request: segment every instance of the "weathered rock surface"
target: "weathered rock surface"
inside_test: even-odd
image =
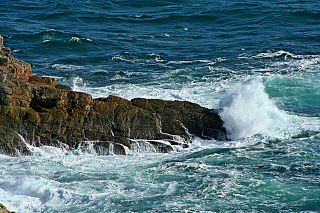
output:
[[[31,65],[12,56],[9,48],[5,48],[0,42],[0,144],[2,152],[11,155],[30,154],[20,135],[29,143],[38,146],[47,145],[68,147],[68,149],[86,148],[85,141],[95,141],[93,148],[98,154],[125,154],[127,150],[132,148],[133,144],[137,145],[137,141],[145,140],[159,152],[168,152],[172,150],[171,144],[176,145],[180,143],[186,147],[193,136],[204,138],[213,138],[219,140],[226,140],[222,121],[217,113],[190,102],[155,100],[138,98],[130,101],[116,96],[94,99],[88,94],[72,91],[70,87],[60,85],[54,78],[32,76]],[[175,136],[180,136],[183,140],[177,141]],[[168,141],[168,143],[162,143],[158,140]]]

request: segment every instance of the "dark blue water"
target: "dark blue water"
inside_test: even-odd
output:
[[[221,114],[232,141],[226,142],[194,140],[192,148],[167,154],[132,153],[128,156],[113,156],[99,157],[91,153],[72,153],[48,147],[39,148],[31,147],[35,155],[31,157],[10,158],[1,155],[0,201],[13,210],[23,212],[259,212],[319,212],[320,139],[320,2],[308,0],[260,1],[212,1],[206,0],[192,1],[142,1],[130,0],[97,1],[17,0],[13,1],[1,0],[0,33],[5,38],[5,46],[10,47],[14,56],[32,64],[34,75],[55,77],[60,83],[70,86],[75,90],[90,93],[94,98],[116,95],[129,99],[137,97],[192,101],[205,107],[222,109]]]

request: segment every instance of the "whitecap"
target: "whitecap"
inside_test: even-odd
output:
[[[80,38],[76,37],[73,37],[68,41],[72,42],[76,42],[80,43],[81,42]]]
[[[288,57],[286,56],[293,57],[297,57],[293,54],[290,54],[292,53],[286,51],[280,50],[281,51],[273,52],[270,51],[266,52],[257,54],[259,55],[253,56],[251,57],[254,58],[272,58],[282,56]]]
[[[72,80],[72,90],[75,91],[82,91],[86,90],[85,87],[86,89],[86,84],[82,78],[78,76],[75,76]]]
[[[230,138],[234,140],[251,136],[267,130],[270,131],[285,127],[290,124],[290,116],[283,111],[278,109],[273,101],[270,99],[265,91],[261,78],[255,78],[245,82],[232,93],[220,100],[219,106],[223,109],[219,114],[224,122],[225,129],[226,128]]]

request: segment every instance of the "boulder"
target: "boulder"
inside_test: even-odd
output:
[[[36,146],[48,145],[61,147],[61,144],[69,149],[90,149],[98,154],[126,154],[132,147],[137,145],[137,140],[142,140],[159,152],[168,152],[173,150],[170,145],[180,145],[186,148],[194,136],[206,139],[226,140],[226,131],[223,126],[223,122],[215,111],[204,108],[197,104],[184,101],[166,101],[162,100],[137,98],[132,100],[128,100],[114,96],[103,98],[93,99],[91,95],[85,93],[72,91],[70,87],[60,85],[54,78],[33,76],[31,65],[12,56],[9,49],[0,44],[0,136],[0,149],[4,153],[15,156],[21,154],[30,154],[25,143],[32,144]],[[84,146],[85,142],[95,141]],[[21,135],[25,140],[21,140]],[[158,142],[163,141],[168,143]]]

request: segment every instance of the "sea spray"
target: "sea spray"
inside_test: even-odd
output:
[[[222,109],[220,115],[224,123],[225,128],[226,128],[230,138],[234,140],[254,135],[266,130],[274,130],[287,125],[289,117],[285,112],[278,109],[266,92],[261,78],[254,78],[245,82],[232,93],[221,100],[219,105]]]

